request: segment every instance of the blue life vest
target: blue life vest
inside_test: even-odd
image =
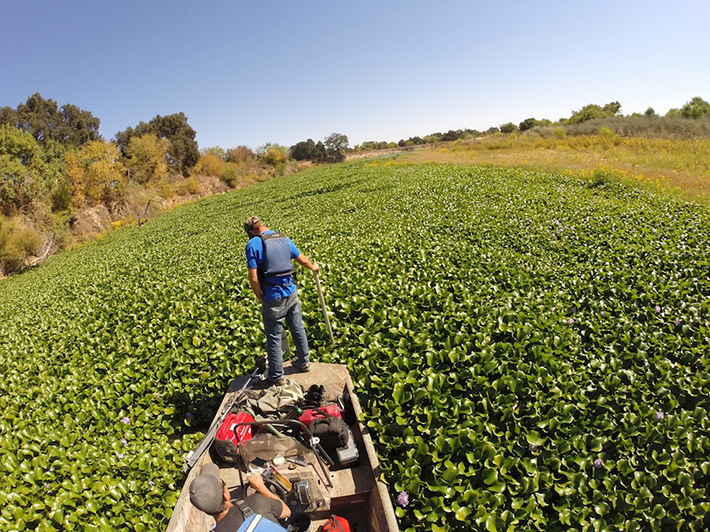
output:
[[[274,232],[267,234],[261,234],[260,237],[262,241],[263,249],[263,261],[259,268],[259,277],[267,283],[269,278],[280,277],[284,277],[293,274],[295,270],[291,261],[291,250],[288,238],[282,232]]]

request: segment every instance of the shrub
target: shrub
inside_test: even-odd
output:
[[[72,201],[72,187],[70,182],[65,178],[61,178],[56,185],[51,196],[51,207],[53,212],[64,211],[70,209]]]
[[[225,158],[226,162],[245,162],[254,159],[254,154],[251,149],[245,146],[239,146],[227,150]]]
[[[191,194],[195,194],[199,193],[200,189],[200,184],[198,179],[194,175],[187,178],[187,191]]]
[[[607,127],[601,127],[598,133],[599,137],[606,139],[612,139],[616,136],[613,130]]]
[[[285,168],[285,165],[288,160],[288,153],[280,149],[276,148],[271,148],[263,155],[263,159],[264,163],[274,167],[280,172]]]
[[[221,176],[222,180],[229,186],[232,188],[236,188],[238,186],[240,175],[236,164],[229,162],[224,165],[224,169]]]
[[[131,179],[139,183],[144,184],[152,181],[156,183],[167,176],[168,170],[166,158],[169,146],[169,140],[162,138],[158,138],[155,134],[147,133],[139,137],[135,136],[131,138],[126,149],[126,165],[131,173]]]
[[[15,220],[0,220],[0,261],[3,265],[6,273],[14,272],[20,269],[26,257],[30,255],[38,252],[42,244],[42,237],[39,232],[29,228],[21,228]]]
[[[556,127],[552,132],[552,137],[556,139],[565,139],[567,135],[567,132],[565,128],[560,126],[561,127]]]
[[[206,153],[200,157],[195,167],[195,172],[198,174],[212,176],[220,176],[223,174],[225,167],[225,161],[212,153]]]

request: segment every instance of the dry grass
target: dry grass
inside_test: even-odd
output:
[[[654,183],[663,189],[691,200],[700,201],[710,201],[710,140],[681,140],[588,136],[558,139],[510,135],[512,136],[478,139],[473,141],[457,142],[400,154],[397,161],[423,163],[428,162],[536,168],[544,171],[555,172],[570,172],[585,176],[602,167],[641,181]]]

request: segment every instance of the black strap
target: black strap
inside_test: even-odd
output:
[[[254,511],[246,504],[244,500],[240,499],[238,499],[234,501],[234,502],[241,512],[245,520],[249,517],[254,514]]]
[[[341,525],[336,515],[331,515],[330,519],[329,520],[329,524],[331,524],[335,526],[339,532],[345,532],[345,530]],[[330,530],[334,530],[332,527],[328,529]]]

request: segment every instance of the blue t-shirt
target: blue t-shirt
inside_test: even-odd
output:
[[[263,281],[261,282],[261,286],[265,301],[287,297],[296,292],[296,286],[293,282],[291,274],[287,276],[270,278],[268,283]],[[259,236],[250,239],[245,248],[248,268],[258,268],[263,262],[263,242]],[[288,239],[292,260],[299,256],[300,252],[289,238]],[[272,230],[268,230],[263,233],[268,234],[275,233]]]

